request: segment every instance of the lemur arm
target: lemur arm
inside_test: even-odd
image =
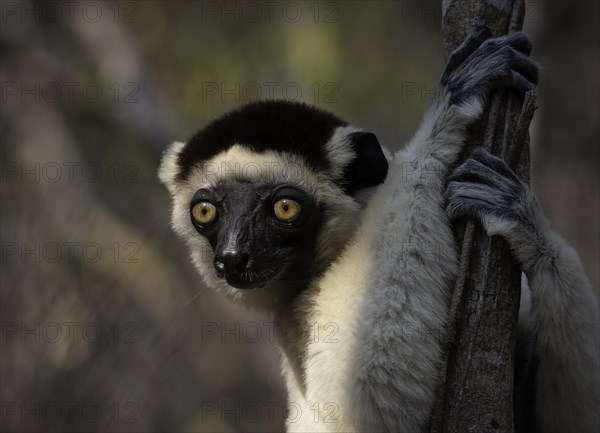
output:
[[[370,230],[365,246],[373,257],[372,277],[360,316],[365,322],[359,329],[355,369],[360,391],[370,414],[377,413],[378,424],[366,420],[356,425],[366,428],[378,425],[380,430],[417,432],[426,431],[439,378],[442,338],[445,333],[451,288],[457,273],[455,245],[448,218],[444,211],[444,190],[448,175],[465,143],[467,126],[480,117],[488,95],[493,88],[508,87],[520,92],[531,90],[537,80],[537,65],[527,57],[531,46],[526,36],[520,33],[491,40],[489,30],[480,27],[451,55],[434,100],[420,128],[406,149],[395,156],[388,177],[366,209],[364,223]]]
[[[591,432],[600,429],[600,352],[600,314],[597,301],[576,253],[561,236],[554,232],[528,186],[521,182],[504,161],[479,149],[455,171],[448,186],[448,213],[453,218],[464,215],[478,216],[489,236],[500,235],[506,239],[526,274],[531,291],[532,315],[536,339],[535,350],[538,366],[536,380],[536,410],[543,432]]]

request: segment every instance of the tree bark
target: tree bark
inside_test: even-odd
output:
[[[460,272],[455,285],[451,308],[450,336],[446,351],[447,357],[433,415],[431,433],[453,432],[513,432],[513,388],[514,354],[520,295],[521,270],[504,241],[496,237],[489,238],[477,222],[470,220],[459,222],[456,226],[457,244],[459,248]],[[535,94],[526,94],[525,100],[512,92],[500,91],[493,95],[481,121],[471,131],[465,156],[476,146],[482,145],[492,153],[503,157],[525,181],[528,177],[529,154],[528,145],[528,130],[535,108]],[[443,31],[446,56],[450,54],[477,25],[487,25],[496,37],[520,30],[524,21],[525,7],[523,0],[443,0]]]

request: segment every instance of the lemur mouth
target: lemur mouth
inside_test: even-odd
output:
[[[266,273],[262,273],[250,272],[236,273],[225,274],[225,279],[229,285],[235,288],[244,290],[247,289],[252,289],[259,288],[265,286],[270,279],[267,277]]]

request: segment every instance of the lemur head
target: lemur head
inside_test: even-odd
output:
[[[271,309],[292,298],[337,257],[355,230],[361,206],[356,197],[356,191],[381,184],[387,175],[388,163],[375,136],[351,126],[334,115],[304,104],[284,101],[266,101],[248,104],[215,120],[190,138],[186,143],[175,142],[165,151],[159,171],[159,178],[167,186],[172,198],[172,226],[187,241],[194,264],[208,285],[252,306]]]

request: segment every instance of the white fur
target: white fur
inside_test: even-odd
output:
[[[235,145],[205,163],[197,165],[186,180],[182,182],[177,180],[177,157],[185,145],[175,141],[165,153],[159,171],[159,178],[169,189],[172,199],[172,225],[175,230],[188,244],[193,263],[209,286],[225,293],[234,300],[253,308],[264,309],[271,311],[276,310],[287,301],[287,291],[276,283],[268,284],[263,288],[241,291],[230,286],[223,280],[216,277],[213,267],[214,254],[208,241],[193,228],[190,220],[189,207],[193,196],[200,188],[209,188],[224,180],[243,179],[258,183],[267,182],[292,184],[303,189],[320,203],[326,203],[327,219],[319,237],[316,263],[329,263],[333,257],[339,254],[339,247],[346,242],[347,234],[355,229],[360,206],[355,200],[343,193],[335,183],[342,170],[334,165],[333,173],[317,173],[300,157],[291,153],[270,151],[258,154],[241,145]],[[327,145],[333,148],[349,147],[342,134],[334,134]]]
[[[349,134],[360,131],[360,129],[353,126],[337,127],[330,140],[324,146],[326,151],[328,160],[332,163],[332,168],[330,171],[332,178],[339,179],[343,177],[344,168],[355,158],[355,154],[348,144],[347,139]]]
[[[175,141],[164,152],[158,172],[158,176],[161,181],[168,189],[172,197],[176,195],[178,191],[178,185],[175,181],[178,171],[178,167],[177,160],[178,156],[185,145],[185,143]]]

